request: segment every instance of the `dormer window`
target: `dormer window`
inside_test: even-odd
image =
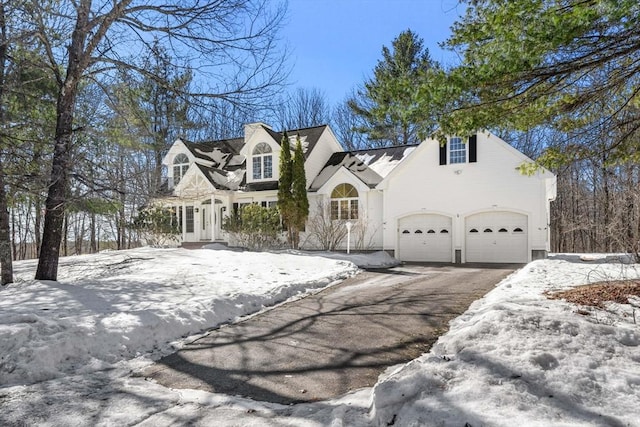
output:
[[[273,169],[272,148],[266,143],[259,143],[254,149],[252,154],[253,178],[254,180],[265,179],[269,179],[273,177]]]
[[[174,186],[178,184],[187,171],[189,167],[189,159],[187,155],[182,153],[177,155],[174,159],[173,164],[173,178]]]

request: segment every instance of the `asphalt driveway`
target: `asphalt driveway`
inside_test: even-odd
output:
[[[143,374],[168,387],[180,389],[188,388],[248,397],[259,400],[285,404],[329,399],[353,390],[375,384],[378,377],[387,367],[414,359],[426,351],[448,327],[448,322],[466,310],[473,301],[481,297],[517,267],[513,265],[495,266],[452,266],[408,265],[383,271],[366,271],[335,286],[303,299],[285,304],[241,322],[219,328],[150,366]]]

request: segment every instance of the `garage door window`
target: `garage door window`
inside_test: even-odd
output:
[[[358,192],[352,185],[345,183],[336,186],[331,194],[331,219],[352,220],[358,219]]]

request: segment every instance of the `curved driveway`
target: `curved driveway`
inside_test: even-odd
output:
[[[517,267],[513,265],[497,266],[462,266],[406,265],[383,271],[366,271],[337,285],[305,298],[285,304],[241,322],[219,328],[152,365],[143,374],[168,387],[197,389],[284,404],[329,399],[359,388],[372,386],[387,367],[414,359],[426,351],[448,327],[448,322],[466,310],[473,301],[481,297]]]

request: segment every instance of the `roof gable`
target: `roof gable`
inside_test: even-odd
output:
[[[323,168],[310,186],[310,191],[318,191],[339,169],[344,167],[365,184],[371,188],[375,187],[378,184],[407,156],[417,147],[413,145],[411,146],[402,146],[386,147],[375,149],[342,152],[334,153],[329,159]]]
[[[295,146],[296,137],[300,137],[305,158],[308,158],[323,134],[328,127],[328,125],[321,125],[312,127],[288,130],[280,132],[273,131],[269,128],[264,128],[278,144],[281,144],[283,135],[286,131],[288,137],[292,139],[291,144],[292,150]]]

